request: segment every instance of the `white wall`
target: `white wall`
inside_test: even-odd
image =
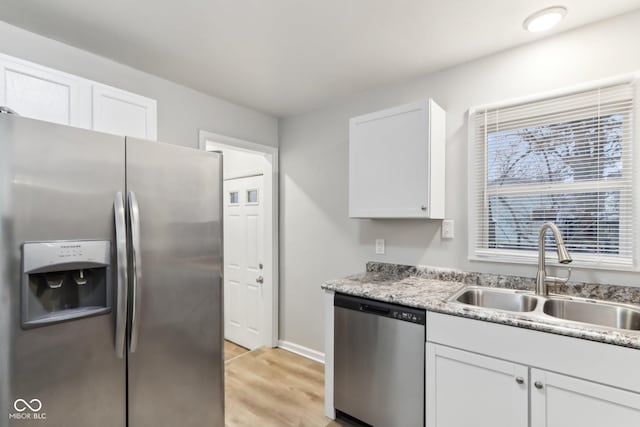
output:
[[[0,21],[0,52],[23,59],[152,98],[158,100],[158,141],[198,148],[198,133],[200,129],[244,139],[271,146],[278,146],[278,124],[276,119],[266,114],[213,97],[96,55],[21,29]]]
[[[472,262],[467,260],[467,110],[473,106],[524,96],[624,73],[640,70],[640,50],[635,46],[640,37],[640,11],[471,62],[417,79],[350,98],[338,105],[280,121],[281,184],[281,293],[280,338],[320,351],[323,346],[323,303],[320,285],[322,281],[362,271],[367,260],[446,267],[475,271],[534,276],[537,266]],[[440,239],[440,221],[414,220],[350,220],[347,213],[348,121],[350,117],[428,97],[432,97],[447,110],[446,216],[455,220],[456,238],[448,242]],[[574,271],[574,280],[640,285],[637,273],[584,271]],[[386,238],[386,255],[374,255],[375,238]]]

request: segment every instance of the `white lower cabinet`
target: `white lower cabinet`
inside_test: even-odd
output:
[[[548,333],[437,313],[427,312],[425,419],[428,427],[640,427],[640,350]]]
[[[495,358],[427,342],[426,353],[426,427],[433,427],[544,427],[601,427],[605,426],[626,427],[640,427],[640,394],[612,387]]]
[[[617,427],[640,427],[640,394],[627,391],[616,388],[542,370],[531,368],[531,375],[531,417],[531,427],[566,427],[570,426],[591,427],[613,426]]]
[[[467,427],[471,426],[502,427],[528,427],[528,368],[521,365],[468,352],[428,343],[426,350],[427,363],[426,368],[426,426],[431,427]]]

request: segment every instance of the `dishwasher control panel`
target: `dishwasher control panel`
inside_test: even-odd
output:
[[[401,320],[403,320],[415,323],[424,324],[425,321],[423,313],[419,313],[409,312],[402,310],[392,310],[392,317]]]
[[[426,312],[425,310],[394,304],[336,293],[334,297],[334,306],[341,307],[365,313],[423,325],[426,323]]]

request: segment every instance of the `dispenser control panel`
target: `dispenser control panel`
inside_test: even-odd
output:
[[[108,265],[110,256],[110,241],[56,241],[54,242],[39,242],[25,243],[23,248],[24,256],[24,272],[29,273],[43,269],[47,269],[57,264],[78,263],[84,263],[100,265]]]
[[[83,249],[83,245],[79,244],[64,244],[59,247],[59,251],[58,256],[60,258],[66,258],[81,257],[84,253]]]

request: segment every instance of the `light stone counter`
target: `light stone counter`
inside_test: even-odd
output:
[[[448,299],[462,288],[469,285],[528,290],[534,290],[534,279],[511,276],[462,272],[458,271],[369,262],[365,273],[349,276],[345,278],[327,281],[321,287],[326,290],[382,301],[420,308],[431,311],[573,337],[633,348],[640,349],[640,333],[559,320],[555,318],[539,317],[534,319],[523,314],[448,303]],[[564,285],[549,287],[549,293],[631,304],[640,304],[640,288],[570,282]]]

